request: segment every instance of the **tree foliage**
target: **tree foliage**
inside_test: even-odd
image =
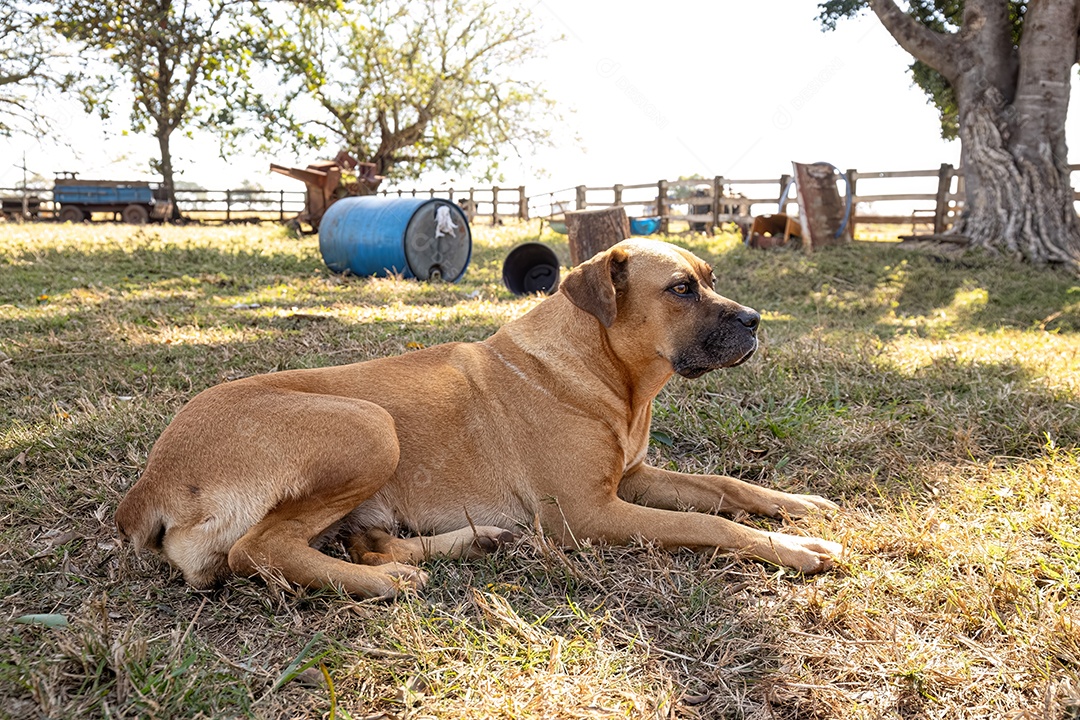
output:
[[[0,134],[10,135],[17,132],[40,134],[48,130],[51,121],[35,106],[51,90],[65,90],[74,78],[63,65],[64,58],[58,46],[57,39],[50,31],[48,6],[33,0],[0,0]]]
[[[282,104],[291,112],[278,118],[274,129],[297,145],[341,144],[363,161],[375,163],[378,173],[392,177],[416,177],[428,170],[467,171],[473,176],[490,178],[498,172],[499,159],[508,151],[547,142],[554,107],[541,88],[515,74],[523,62],[539,54],[551,39],[542,36],[530,11],[514,7],[500,9],[490,0],[366,0],[333,8],[306,4],[273,8],[262,15],[264,38],[287,93]]]
[[[177,130],[188,132],[195,128],[222,130],[228,135],[237,122],[233,108],[251,91],[248,82],[254,54],[234,0],[56,0],[57,30],[67,38],[84,46],[99,63],[88,68],[79,94],[87,111],[109,118],[119,97],[130,98],[130,128],[136,132],[150,131],[158,141],[161,155],[153,164],[171,195],[174,183],[170,141]]]

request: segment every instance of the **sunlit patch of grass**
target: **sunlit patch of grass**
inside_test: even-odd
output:
[[[947,338],[925,338],[912,334],[899,335],[884,354],[897,368],[909,373],[914,373],[937,362],[952,362],[961,364],[973,371],[968,377],[972,386],[978,384],[978,366],[1012,366],[1019,373],[1047,388],[1080,397],[1077,372],[1080,367],[1077,344],[1073,336],[1042,332],[1033,333],[1004,328],[988,332],[955,332]]]

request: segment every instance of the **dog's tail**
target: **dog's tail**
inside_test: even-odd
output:
[[[149,493],[142,492],[145,488],[144,483],[137,483],[118,506],[115,516],[115,521],[122,540],[133,542],[136,552],[146,548],[160,553],[167,528],[164,508],[157,504]]]

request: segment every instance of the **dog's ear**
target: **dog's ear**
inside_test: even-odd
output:
[[[616,247],[596,255],[582,263],[565,277],[558,289],[566,295],[575,306],[595,316],[606,328],[610,328],[614,322],[617,314],[617,297],[626,287],[628,276],[627,264],[628,254],[625,248]]]

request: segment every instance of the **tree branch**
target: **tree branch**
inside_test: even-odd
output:
[[[870,6],[881,22],[901,47],[917,59],[936,70],[952,83],[960,72],[955,58],[958,41],[955,34],[939,32],[929,29],[901,10],[894,0],[870,0]]]

